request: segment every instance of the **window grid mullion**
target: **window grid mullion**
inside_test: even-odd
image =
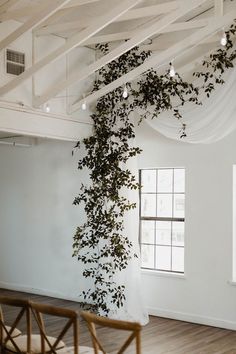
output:
[[[174,174],[175,168],[159,168],[165,170],[172,170],[172,193],[158,192],[159,188],[158,187],[158,173],[159,169],[145,169],[148,170],[155,170],[155,175],[156,185],[155,192],[142,193],[141,188],[139,192],[140,200],[139,206],[140,226],[139,238],[140,242],[140,249],[142,245],[150,246],[154,247],[154,268],[144,267],[142,268],[146,269],[155,270],[166,272],[179,273],[185,273],[182,271],[173,271],[173,260],[172,262],[173,254],[173,222],[185,222],[185,217],[183,218],[178,217],[174,217],[174,198],[175,194],[181,194],[185,195],[185,192],[181,192],[175,193],[174,188],[175,178]],[[157,217],[158,203],[158,194],[172,194],[172,217]],[[171,239],[170,245],[161,244],[157,243],[157,221],[171,222]],[[156,194],[155,207],[155,217],[142,216],[142,194]],[[161,269],[157,267],[157,261],[158,257],[157,246],[166,247],[170,247],[171,253],[170,257],[171,257],[170,271],[165,269]],[[154,244],[150,243],[142,242],[142,221],[146,221],[154,221]],[[139,179],[141,185],[142,183],[142,169],[139,172]],[[184,249],[184,245],[182,246],[176,245],[176,247]]]

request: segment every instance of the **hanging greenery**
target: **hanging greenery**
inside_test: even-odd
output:
[[[222,75],[225,69],[232,67],[236,54],[233,48],[232,36],[236,33],[235,24],[226,33],[227,39],[227,45],[210,56],[209,60],[204,60],[202,64],[202,70],[193,74],[200,81],[197,86],[184,80],[178,73],[171,78],[168,71],[160,76],[154,69],[147,71],[136,83],[126,83],[129,94],[128,98],[123,97],[124,87],[120,87],[102,97],[97,103],[94,112],[91,116],[93,123],[93,134],[82,141],[87,154],[78,162],[78,169],[88,168],[90,175],[90,185],[81,185],[81,191],[74,201],[75,206],[83,202],[87,219],[85,223],[77,228],[73,241],[74,256],[85,265],[83,276],[92,279],[93,286],[83,291],[81,295],[83,304],[89,304],[97,314],[108,315],[111,310],[123,306],[125,298],[125,286],[117,282],[116,275],[127,267],[128,263],[135,255],[132,248],[132,244],[124,233],[124,214],[137,206],[122,195],[123,188],[136,190],[140,187],[130,170],[125,167],[128,159],[141,153],[140,148],[132,146],[135,135],[134,125],[130,117],[131,112],[138,109],[140,116],[140,122],[147,117],[157,118],[162,111],[169,111],[181,122],[180,137],[186,137],[186,125],[183,120],[181,109],[186,103],[201,104],[198,96],[204,92],[208,97],[215,88],[215,84],[223,84]],[[138,48],[134,48],[102,68],[98,73],[94,85],[94,91],[100,89],[141,64],[149,57],[151,53],[142,51]],[[108,44],[96,47],[105,55],[109,50]],[[80,141],[75,147],[80,148]]]

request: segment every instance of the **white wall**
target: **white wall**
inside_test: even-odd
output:
[[[38,145],[28,148],[17,148],[0,145],[0,287],[46,294],[71,299],[77,299],[82,285],[81,266],[72,255],[72,239],[77,226],[83,222],[84,216],[82,208],[77,206],[72,206],[73,199],[79,191],[81,180],[85,181],[87,177],[86,173],[77,170],[77,163],[79,155],[72,156],[71,152],[74,143],[40,140]]]
[[[160,167],[186,167],[186,217],[185,240],[185,278],[159,276],[147,271],[142,273],[143,288],[145,292],[145,300],[148,306],[150,313],[168,317],[236,329],[236,287],[228,282],[232,279],[232,165],[236,163],[236,132],[219,142],[209,145],[192,145],[168,140],[160,135],[145,123],[138,130],[137,143],[144,150],[139,159],[139,168]]]

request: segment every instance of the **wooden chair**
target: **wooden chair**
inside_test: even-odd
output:
[[[39,329],[41,337],[41,354],[47,354],[51,353],[56,354],[94,354],[93,348],[81,346],[78,345],[78,316],[77,312],[69,309],[31,302],[30,303],[31,307],[33,316],[34,317]],[[44,318],[46,316],[52,316],[62,318],[66,320],[66,324],[62,328],[55,342],[53,343],[47,339],[51,337],[49,337],[47,331]],[[59,349],[58,346],[67,333],[72,330],[73,332],[73,346],[69,346],[65,345],[64,349]]]
[[[104,317],[99,317],[91,313],[83,311],[81,314],[82,318],[86,321],[91,335],[94,348],[94,354],[99,354],[101,349],[102,354],[108,354],[104,349],[96,333],[96,325],[103,327],[111,328],[117,330],[122,330],[126,331],[131,332],[128,338],[122,346],[117,352],[117,354],[123,354],[134,339],[136,343],[136,354],[141,354],[141,327],[140,323],[115,320]],[[115,332],[114,335],[115,337]]]
[[[14,338],[18,337],[22,332],[17,328],[13,328],[15,329],[11,330],[11,327],[6,325],[4,321],[4,317],[3,312],[1,305],[0,306],[0,322],[1,320],[4,324],[8,332],[11,332],[11,336]],[[3,326],[0,325],[1,326],[0,333],[0,346],[2,342],[2,341],[6,336],[7,334],[3,327]]]
[[[25,346],[25,352],[30,353],[31,349],[31,342],[30,338],[31,334],[31,321],[29,304],[27,300],[12,298],[5,297],[0,295],[0,305],[1,309],[0,314],[0,340],[1,350],[4,351],[6,350],[10,352],[19,353],[23,353],[23,352],[19,345],[18,340],[21,336],[21,332],[17,328],[18,324],[25,319],[24,326],[26,327]],[[5,306],[15,307],[17,313],[15,317],[14,321],[11,327],[6,326],[4,319],[2,307]]]

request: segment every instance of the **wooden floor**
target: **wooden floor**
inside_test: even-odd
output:
[[[232,331],[194,324],[178,321],[155,317],[151,316],[149,324],[144,327],[142,331],[142,354],[236,354],[236,331]],[[39,302],[48,303],[52,305],[61,306],[68,308],[74,309],[79,311],[78,303],[52,298],[0,289],[0,295],[15,296],[26,298]],[[116,352],[117,347],[126,337],[124,333],[118,333],[113,330],[98,329],[98,333],[108,352],[112,354]],[[84,321],[80,321],[80,345],[84,345],[91,346],[90,338]],[[47,323],[51,331],[50,334],[55,335],[60,328],[60,321],[51,320]],[[14,313],[9,310],[6,314],[6,321],[10,321],[13,317]],[[72,345],[72,335],[66,338],[66,344]],[[126,354],[135,353],[132,347]]]

